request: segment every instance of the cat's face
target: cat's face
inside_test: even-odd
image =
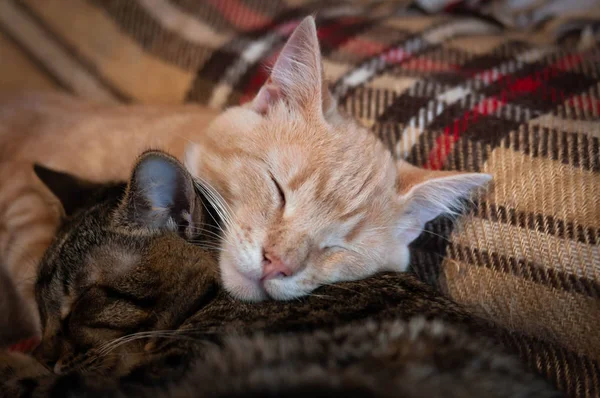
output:
[[[207,217],[201,195],[197,195],[191,177],[177,161],[160,152],[150,152],[142,156],[124,193],[125,185],[99,189],[92,187],[96,203],[73,215],[60,229],[41,262],[36,287],[36,297],[43,329],[42,342],[35,352],[36,357],[57,373],[75,369],[120,371],[132,365],[151,352],[148,343],[152,341],[143,332],[177,329],[184,320],[181,315],[196,305],[217,283],[217,266],[214,251],[207,251],[203,247],[211,244],[200,231],[210,227],[201,221]],[[78,192],[85,195],[81,190],[66,188],[64,184],[71,185],[70,177],[46,170],[37,173],[55,193]],[[196,242],[188,243],[174,232]],[[121,338],[130,335],[126,341]]]
[[[335,125],[319,120],[309,120],[292,114],[282,105],[265,115],[260,115],[248,108],[232,108],[212,124],[211,128],[216,137],[226,137],[235,131],[239,137],[210,152],[224,153],[220,160],[209,154],[197,154],[204,161],[193,163],[205,170],[218,170],[223,176],[226,185],[212,182],[223,193],[229,206],[220,259],[220,267],[224,286],[236,297],[251,300],[261,300],[269,296],[275,299],[288,299],[305,295],[321,285],[341,281],[359,279],[384,269],[403,270],[408,261],[407,243],[398,245],[394,224],[396,216],[395,166],[389,154],[373,135],[363,133],[353,121],[343,121]],[[231,120],[244,122],[232,127]]]
[[[356,122],[340,114],[322,77],[321,58],[313,18],[307,18],[300,24],[283,49],[268,81],[251,103],[227,110],[209,126],[206,137],[188,150],[186,164],[191,173],[211,184],[228,202],[223,208],[224,234],[220,260],[221,279],[226,289],[236,297],[247,300],[277,299],[286,300],[306,295],[322,284],[361,279],[383,270],[405,271],[409,261],[408,244],[420,234],[425,223],[451,208],[461,196],[490,179],[488,175],[425,171],[392,159],[391,155],[377,139]]]

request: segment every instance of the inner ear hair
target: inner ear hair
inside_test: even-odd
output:
[[[152,150],[142,154],[135,165],[124,197],[119,207],[115,213],[114,222],[120,225],[138,230],[151,231],[169,230],[176,231],[188,238],[194,235],[197,225],[202,223],[204,216],[202,199],[196,191],[192,176],[176,158],[162,151]]]
[[[259,91],[249,107],[261,114],[266,114],[272,106],[282,100],[295,110],[312,114],[322,114],[330,110],[331,104],[330,97],[323,99],[322,86],[323,81],[321,56],[314,17],[309,16],[303,19],[290,36],[280,52],[267,81]]]
[[[399,161],[397,165],[397,189],[400,212],[398,218],[398,228],[399,234],[405,242],[409,243],[419,235],[426,223],[443,214],[460,212],[462,203],[478,188],[485,186],[492,178],[490,174],[448,171],[435,171],[422,169],[411,165],[404,161]]]

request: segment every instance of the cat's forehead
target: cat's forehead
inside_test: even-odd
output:
[[[297,169],[310,168],[314,174],[333,170],[340,173],[353,173],[355,168],[371,167],[372,164],[385,165],[391,159],[388,152],[384,149],[376,137],[355,123],[349,123],[333,126],[326,123],[310,123],[305,120],[289,122],[283,122],[275,120],[260,125],[257,135],[261,136],[260,145],[256,147],[257,152],[267,150],[271,160],[276,159],[272,163]]]
[[[247,108],[242,106],[238,106],[227,109],[213,120],[211,124],[208,127],[208,131],[215,135],[227,139],[227,137],[242,138],[251,135],[253,130],[262,123],[264,119],[259,115]]]
[[[103,264],[114,266],[121,264],[130,264],[138,258],[137,254],[143,246],[144,237],[124,234],[114,229],[111,220],[114,203],[100,203],[66,221],[58,231],[54,241],[48,249],[41,263],[37,281],[39,290],[50,296],[56,296],[67,293],[71,290],[77,288],[91,278],[94,267],[90,266]]]
[[[65,278],[61,274],[73,272],[77,268],[77,264],[82,262],[91,246],[104,240],[104,232],[102,218],[98,213],[98,208],[97,210],[76,216],[64,223],[58,231],[53,242],[47,250],[42,260],[38,277],[38,285],[42,287],[49,284],[55,279],[60,278]]]
[[[293,192],[302,208],[319,206],[324,211],[346,212],[353,209],[357,204],[384,187],[394,186],[395,168],[390,154],[376,137],[354,121],[348,119],[332,124],[324,120],[308,119],[302,114],[292,112],[282,103],[273,108],[267,115],[261,116],[243,107],[232,108],[222,115],[219,122],[214,124],[210,135],[218,141],[220,158],[210,160],[209,168],[218,163],[220,168],[235,171],[229,184],[236,185],[236,175],[244,176],[239,180],[246,191],[254,188],[247,182],[254,179],[260,187],[260,191],[264,191],[264,181],[271,173],[288,191]],[[211,156],[209,151],[201,156],[206,158]],[[254,192],[258,197],[267,196]],[[292,200],[289,205],[294,205]]]

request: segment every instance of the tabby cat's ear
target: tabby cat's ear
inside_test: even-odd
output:
[[[317,114],[328,119],[336,113],[336,102],[330,92],[324,79],[321,54],[319,46],[315,21],[310,15],[301,22],[291,35],[281,51],[268,79],[251,103],[251,108],[260,114],[266,114],[272,105],[283,99],[292,109],[312,114]]]
[[[115,222],[121,225],[138,229],[161,230],[166,229],[176,231],[187,237],[193,237],[195,229],[195,224],[201,222],[203,211],[201,199],[197,193],[191,176],[178,160],[163,152],[157,151],[150,151],[141,155],[134,169],[124,198],[115,215]]]
[[[399,239],[408,244],[418,237],[422,231],[426,223],[445,213],[456,213],[461,207],[461,199],[470,195],[473,190],[484,185],[493,178],[490,174],[447,171],[433,171],[415,167],[404,161],[399,161],[397,165],[397,187],[399,208],[398,225]]]
[[[103,185],[90,182],[67,173],[48,168],[39,164],[34,164],[34,172],[38,177],[60,201],[66,215],[69,216],[85,205],[91,195],[92,195]]]

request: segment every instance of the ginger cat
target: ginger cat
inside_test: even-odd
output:
[[[420,234],[425,223],[457,206],[459,199],[490,180],[491,176],[477,173],[437,172],[419,169],[402,161],[396,162],[378,139],[355,121],[340,113],[325,83],[314,19],[308,16],[295,30],[281,52],[268,81],[250,103],[229,109],[218,115],[213,111],[190,105],[173,107],[127,106],[99,106],[61,95],[28,95],[0,99],[0,255],[33,309],[33,282],[40,257],[52,238],[60,217],[58,202],[34,174],[32,164],[36,163],[92,181],[126,180],[136,157],[147,148],[163,149],[184,162],[188,170],[208,188],[223,221],[222,244],[219,261],[221,281],[233,297],[254,301],[270,298],[285,300],[308,294],[320,285],[363,278],[384,270],[404,271],[409,263],[408,244]]]
[[[396,162],[378,139],[354,120],[340,114],[323,78],[321,56],[314,19],[308,16],[295,30],[282,50],[268,80],[251,103],[225,111],[188,150],[185,164],[192,174],[201,177],[223,195],[227,204],[226,218],[220,265],[222,281],[229,292],[240,299],[257,300],[268,298],[287,300],[305,295],[324,284],[361,279],[381,271],[405,271],[409,262],[408,246],[422,231],[425,223],[457,206],[458,199],[492,179],[488,174],[425,171],[402,161]]]

